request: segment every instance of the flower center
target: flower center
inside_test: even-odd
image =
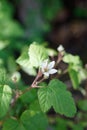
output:
[[[44,72],[48,72],[48,68],[44,68]]]

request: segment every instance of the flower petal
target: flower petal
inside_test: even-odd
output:
[[[53,74],[57,72],[57,70],[55,69],[51,69],[50,71],[49,69],[49,74]]]
[[[48,59],[47,59],[41,63],[40,67],[42,68],[46,68],[48,63]]]
[[[61,44],[57,49],[59,52],[64,51],[64,48]]]
[[[55,61],[53,61],[48,64],[48,68],[49,70],[53,68],[55,64]]]
[[[44,75],[44,77],[49,77],[49,73],[47,72],[45,72]]]

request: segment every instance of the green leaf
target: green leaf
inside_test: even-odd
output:
[[[8,64],[7,62],[9,72],[11,73],[15,73],[13,72],[17,71],[17,65],[15,61],[14,56],[13,58],[12,56],[8,58]]]
[[[11,88],[7,85],[0,85],[0,119],[1,117],[2,119],[3,115],[4,117],[7,112],[9,108],[10,100],[11,102],[12,93]]]
[[[20,121],[20,123],[15,119],[9,118],[11,119],[9,119],[5,122],[3,126],[3,130],[26,130],[22,123]]]
[[[48,111],[52,106],[56,112],[64,115],[68,117],[73,117],[75,115],[76,111],[76,109],[74,101],[71,95],[71,93],[66,90],[66,85],[60,81],[56,79],[52,79],[54,80],[51,80],[47,87],[40,88],[38,91],[38,97],[41,108],[43,112],[44,112]]]
[[[36,90],[35,89],[31,89],[31,90],[22,95],[20,98],[21,99],[23,103],[31,103],[34,99],[35,101],[36,96],[37,98]]]
[[[29,106],[29,110],[37,111],[41,111],[41,110],[38,99],[34,100]]]
[[[87,75],[87,73],[83,68],[82,61],[81,61],[79,56],[76,56],[66,53],[64,57],[63,56],[63,60],[64,62],[69,64],[68,69],[69,74],[73,85],[74,90],[75,89],[77,89],[79,85],[82,81],[86,79]]]
[[[18,119],[12,119],[14,118],[7,119],[3,125],[3,130],[16,130],[14,129],[19,130],[46,130],[46,128],[48,124],[47,119],[44,114],[39,111],[40,112],[32,111],[33,110],[29,111],[31,110],[27,110],[23,112],[20,118],[21,119],[16,120]]]
[[[84,80],[86,80],[87,78],[87,70],[86,70],[81,67],[79,70],[78,76],[79,82],[80,83]]]
[[[51,101],[50,100],[51,96],[50,98],[51,94],[51,93],[48,87],[42,87],[44,88],[40,88],[38,91],[38,97],[40,105],[41,108],[43,112],[44,112],[48,111],[51,107]]]
[[[7,82],[6,71],[4,68],[0,68],[0,85],[3,85]]]
[[[31,110],[27,110],[22,114],[21,119],[21,120],[26,129],[26,130],[30,129],[28,130],[46,130],[47,124],[47,120],[44,114],[40,112],[32,111],[33,110],[29,111]]]
[[[5,48],[9,45],[9,41],[5,40],[7,41],[4,41],[0,40],[0,50],[1,50]]]
[[[40,45],[35,42],[31,44],[29,48],[29,52],[28,53],[30,58],[30,62],[32,66],[37,68],[38,67],[39,67],[44,60],[48,58],[47,52],[45,48],[44,47]]]
[[[57,56],[58,53],[53,49],[49,48],[45,49],[47,50],[48,55],[52,57],[53,56]]]
[[[28,52],[28,48],[25,48],[22,53],[21,55],[16,61],[22,68],[26,73],[30,75],[34,75],[35,76],[36,75],[36,71],[31,64],[29,59]]]
[[[76,89],[80,86],[79,85],[82,81],[87,79],[87,71],[85,69],[84,70],[82,66],[76,65],[69,65],[68,70],[70,78],[72,82],[73,88]]]
[[[63,56],[63,61],[66,63],[73,63],[75,65],[81,65],[82,63],[79,56],[75,56],[71,54],[66,53],[64,57]]]
[[[50,91],[53,91],[53,98],[51,95],[51,98],[54,110],[59,113],[62,114],[64,114],[66,116],[71,117],[75,115],[76,111],[76,109],[74,101],[70,92],[65,89],[66,87],[66,85],[62,82],[58,80],[53,80],[49,83],[48,87],[52,90]]]
[[[68,72],[69,72],[70,78],[72,82],[73,88],[76,89],[77,89],[79,85],[78,72],[77,72],[71,68],[70,68]]]
[[[67,130],[68,129],[67,126],[67,120],[66,120],[62,118],[57,117],[59,118],[56,119],[57,121],[56,129],[54,130]]]
[[[83,128],[82,124],[75,124],[74,126],[73,124],[72,130],[84,130],[84,126]]]
[[[28,50],[28,48],[24,48],[21,55],[16,61],[18,64],[23,65],[27,62],[29,61]]]
[[[79,110],[80,109],[84,111],[87,111],[87,100],[86,99],[84,100],[80,100],[78,103]]]
[[[53,95],[54,97],[53,92],[54,91],[51,91],[50,87],[43,87],[39,89],[38,92],[38,97],[41,108],[43,112],[44,112],[48,111],[51,107],[52,105],[51,98],[54,98]],[[60,82],[59,82],[56,80],[55,80],[57,85],[57,86],[61,87],[63,88],[61,89],[66,89],[66,87],[63,83],[63,87]],[[58,85],[57,83],[58,82]],[[49,85],[48,84],[48,86],[49,86]]]

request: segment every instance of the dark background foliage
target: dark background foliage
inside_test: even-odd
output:
[[[22,0],[18,1],[13,0],[9,1],[11,0],[8,1],[13,5],[15,9],[14,18],[18,20],[23,26],[25,29],[25,37],[29,39],[31,41],[35,40],[39,41],[43,41],[44,40],[49,42],[52,47],[56,48],[59,44],[63,44],[66,49],[70,52],[75,54],[76,53],[80,55],[83,59],[85,63],[87,59],[85,55],[86,55],[87,41],[87,1],[85,0],[49,0],[36,0],[38,1],[32,0]]]

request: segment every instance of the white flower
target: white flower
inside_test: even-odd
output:
[[[64,51],[64,48],[61,44],[57,49],[59,52]]]
[[[41,68],[42,72],[43,73],[45,78],[49,77],[50,74],[53,74],[57,72],[57,70],[55,69],[53,69],[55,65],[55,61],[53,61],[49,63],[48,64],[48,59],[46,60],[41,64]]]

